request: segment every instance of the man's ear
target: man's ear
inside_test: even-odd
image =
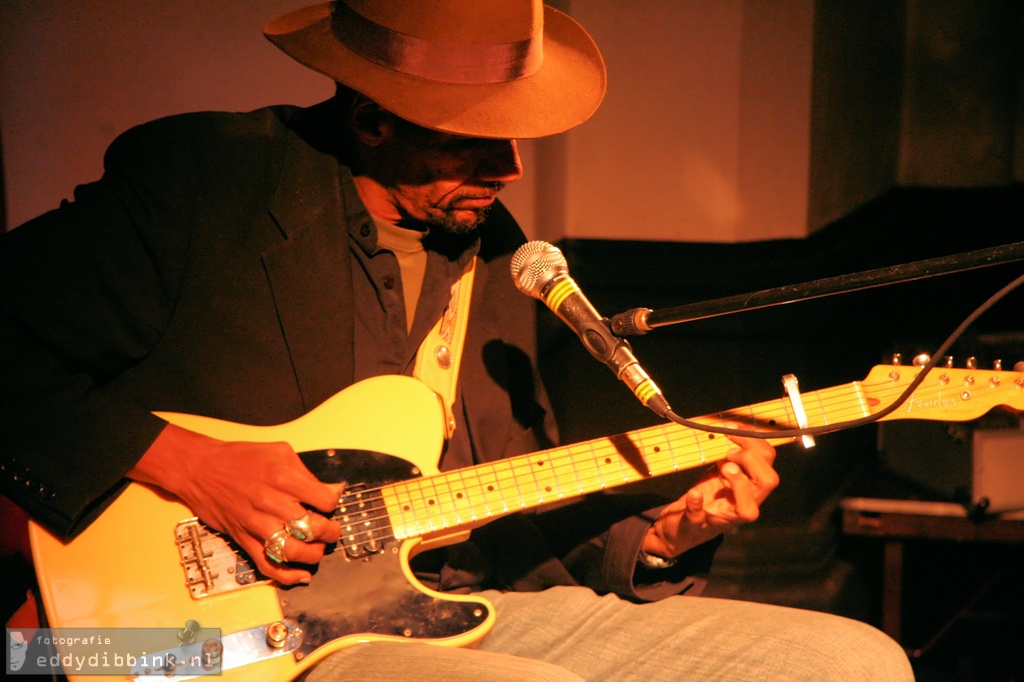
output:
[[[371,146],[377,146],[393,134],[395,126],[395,118],[393,114],[386,110],[377,103],[361,94],[356,94],[349,112],[349,124],[358,139],[364,144]]]

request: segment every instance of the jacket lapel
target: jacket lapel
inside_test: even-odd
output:
[[[282,169],[282,176],[269,211],[285,238],[281,244],[264,252],[263,259],[305,410],[314,408],[353,380],[353,320],[350,263],[343,184],[352,182],[348,172],[333,155],[319,151],[295,135],[289,140]]]

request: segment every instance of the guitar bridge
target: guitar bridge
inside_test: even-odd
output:
[[[226,538],[204,526],[196,517],[180,522],[175,529],[175,538],[188,589],[193,599],[198,599],[243,588],[260,582],[253,567],[245,556]]]

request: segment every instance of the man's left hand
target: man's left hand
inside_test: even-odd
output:
[[[724,459],[711,468],[685,495],[663,509],[643,540],[642,548],[645,552],[666,558],[675,557],[699,545],[740,524],[754,521],[760,516],[760,505],[779,484],[779,477],[773,466],[776,450],[764,440],[753,438],[729,437],[735,446]]]

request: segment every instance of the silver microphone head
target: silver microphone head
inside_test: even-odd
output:
[[[556,275],[569,273],[565,257],[558,248],[544,241],[536,240],[524,244],[516,251],[511,262],[511,275],[518,289],[525,294],[540,299],[542,290]]]

